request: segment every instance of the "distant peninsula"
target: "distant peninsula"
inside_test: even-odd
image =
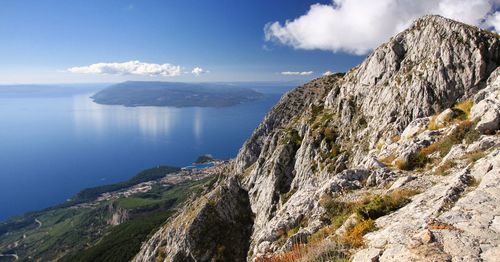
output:
[[[130,107],[143,106],[159,106],[182,107],[226,107],[256,100],[262,98],[263,94],[249,88],[245,88],[222,84],[194,83],[158,82],[134,81],[129,81],[110,86],[98,92],[91,97],[93,101],[99,104],[112,105],[121,105]]]
[[[204,164],[209,163],[215,160],[217,160],[210,154],[204,154],[206,155],[201,155],[197,158],[193,164]]]

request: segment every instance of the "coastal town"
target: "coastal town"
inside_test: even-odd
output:
[[[232,160],[221,160],[213,159],[204,163],[197,164],[193,163],[193,165],[182,168],[179,172],[167,174],[161,179],[154,180],[141,183],[122,190],[103,193],[93,202],[79,204],[74,207],[77,208],[93,207],[100,203],[100,202],[113,200],[121,198],[126,198],[141,193],[145,193],[151,191],[154,185],[168,185],[172,186],[192,181],[197,181],[222,173],[230,164]]]

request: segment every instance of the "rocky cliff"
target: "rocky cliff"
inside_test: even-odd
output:
[[[499,152],[500,98],[500,43],[498,35],[437,16],[426,16],[417,20],[408,28],[375,50],[362,64],[346,73],[322,77],[289,92],[277,104],[245,143],[230,169],[220,178],[211,192],[190,202],[145,243],[134,261],[281,261],[322,259],[326,261],[352,258],[356,261],[423,261],[432,256],[435,261],[463,260],[470,261],[484,260],[491,261],[500,255],[500,209],[500,156]]]

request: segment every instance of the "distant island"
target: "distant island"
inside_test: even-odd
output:
[[[263,98],[263,94],[251,89],[221,84],[189,83],[129,81],[110,86],[98,92],[91,97],[95,103],[110,105],[120,105],[132,107],[139,106],[160,106],[183,107],[224,107],[231,106]]]

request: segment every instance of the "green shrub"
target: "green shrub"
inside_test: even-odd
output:
[[[472,128],[473,129],[469,129],[469,132],[466,133],[464,137],[464,141],[468,144],[470,144],[478,140],[479,140],[480,136],[481,136],[480,132]]]
[[[454,161],[452,161],[449,160],[445,162],[437,168],[434,174],[437,175],[444,175],[442,176],[448,175],[448,170],[453,167],[457,165],[456,164]]]
[[[330,225],[335,229],[341,226],[349,216],[352,212],[353,208],[353,204],[346,203],[335,199],[330,197],[321,199],[320,204],[326,211],[329,221]]]
[[[333,144],[331,149],[328,155],[328,157],[332,159],[335,158],[340,155],[341,151],[341,146],[337,144]]]
[[[447,155],[453,146],[453,145],[462,143],[463,140],[468,144],[478,140],[480,136],[480,133],[474,129],[474,123],[468,120],[464,120],[458,124],[451,134],[442,138],[437,142],[430,145],[424,148],[419,151],[420,154],[426,157],[431,154],[438,151],[440,156],[443,157]],[[418,163],[419,159],[416,159]],[[422,157],[421,155],[417,157]]]
[[[366,128],[368,124],[365,118],[363,117],[361,117],[358,122],[358,125],[362,128]]]
[[[323,106],[315,105],[311,105],[311,109],[312,119],[315,119],[319,114],[323,112],[324,108]]]
[[[454,130],[451,134],[445,137],[441,140],[439,142],[439,148],[440,156],[443,157],[447,155],[453,145],[462,143],[462,141],[468,134],[470,132],[473,130],[473,124],[471,121],[465,120],[460,123]]]
[[[349,207],[345,202],[339,201],[333,198],[326,198],[328,199],[323,199],[320,203],[322,206],[326,211],[329,216],[335,216],[341,214],[346,212],[344,211],[349,211]]]
[[[407,161],[401,160],[396,161],[396,167],[401,170],[408,170],[406,171],[417,169],[415,168],[420,168],[425,167],[426,164],[430,162],[429,158],[423,153],[422,154],[421,150],[410,155]]]
[[[474,163],[478,160],[482,158],[486,155],[486,153],[482,151],[477,151],[469,153],[465,156],[465,157],[468,163]]]
[[[376,219],[380,217],[388,214],[402,207],[410,202],[410,197],[416,193],[415,191],[405,190],[400,190],[387,195],[381,196],[377,196],[369,200],[365,201],[365,203],[356,208],[356,212],[359,217],[365,220],[370,219]]]
[[[334,129],[329,127],[328,127],[323,130],[323,136],[327,142],[331,143],[336,141],[337,135]]]
[[[302,142],[302,137],[300,136],[298,131],[294,129],[288,129],[286,133],[287,134],[286,141],[287,145],[289,143],[293,143],[294,146],[299,147],[301,147],[300,146]]]

